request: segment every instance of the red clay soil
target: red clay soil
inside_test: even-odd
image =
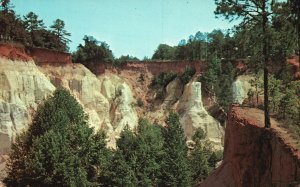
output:
[[[292,56],[292,58],[290,58],[286,61],[292,66],[293,74],[294,72],[294,77],[296,80],[300,80],[300,72],[299,61],[299,57],[297,56]]]
[[[25,49],[24,47],[20,45],[20,46],[13,44],[1,44],[0,42],[0,57],[6,58],[12,60],[14,60],[29,61],[33,59],[28,55],[25,53]]]
[[[14,44],[0,43],[0,57],[6,58],[12,60],[17,60],[28,61],[33,60],[38,64],[50,64],[57,65],[66,64],[70,64],[72,63],[71,59],[71,55],[68,53],[53,50],[42,48],[33,48],[35,47],[29,48],[25,48],[23,45],[19,44]]]
[[[123,65],[118,67],[114,67],[110,64],[100,63],[91,63],[87,66],[93,73],[97,75],[101,74],[105,72],[105,70],[120,72],[120,71],[125,70],[134,71],[142,73],[149,72],[154,75],[158,74],[162,72],[169,72],[182,73],[185,69],[187,67],[191,67],[195,68],[197,74],[201,73],[206,70],[207,63],[202,61],[158,61],[152,60],[154,61],[145,61],[147,62],[137,61],[129,62]]]
[[[263,111],[252,108],[244,108],[233,106],[229,112],[225,135],[225,143],[224,158],[223,163],[199,186],[210,187],[217,187],[228,186],[237,187],[258,186],[267,187],[272,186],[285,187],[300,185],[300,165],[299,142],[291,137],[285,130],[279,127],[277,122],[273,119],[271,120],[272,126],[270,129],[264,129],[264,116]]]
[[[70,64],[72,63],[71,56],[69,53],[63,52],[58,51],[49,49],[41,48],[28,48],[28,50],[27,50],[29,54],[34,60],[37,64]]]

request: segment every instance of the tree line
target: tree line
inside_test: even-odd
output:
[[[222,156],[220,152],[215,152],[206,139],[206,135],[202,129],[198,129],[193,137],[193,143],[188,148],[182,127],[177,113],[171,112],[167,118],[165,127],[157,124],[152,124],[146,119],[140,119],[137,129],[124,128],[116,144],[116,149],[107,148],[105,133],[101,131],[95,132],[88,124],[88,119],[81,106],[67,90],[59,88],[44,103],[40,104],[32,122],[29,126],[28,130],[18,135],[12,147],[7,167],[8,174],[4,181],[7,186],[191,186],[196,185],[206,177],[213,169]]]
[[[59,19],[55,19],[53,23],[48,30],[42,19],[39,18],[34,12],[30,12],[21,18],[20,16],[15,13],[13,5],[10,2],[10,0],[1,0],[0,13],[0,40],[6,42],[15,42],[20,43],[26,46],[33,47],[40,47],[62,51],[69,51],[68,44],[70,41],[68,38],[71,34],[65,30],[65,24],[63,20]]]
[[[233,66],[235,62],[242,60],[249,70],[256,75],[263,70],[263,81],[264,105],[262,106],[265,112],[265,127],[270,127],[270,91],[272,80],[269,80],[269,74],[284,82],[283,86],[287,88],[292,88],[295,90],[295,86],[289,86],[295,83],[288,74],[294,71],[287,63],[287,59],[296,54],[300,57],[300,36],[299,32],[300,24],[300,1],[296,0],[275,1],[273,0],[239,0],[235,1],[227,0],[215,0],[216,7],[215,14],[218,17],[222,17],[231,21],[236,20],[241,20],[233,29],[225,31],[219,30],[215,30],[209,33],[198,32],[193,36],[192,34],[187,40],[181,40],[177,46],[170,46],[166,44],[160,44],[153,54],[152,59],[169,60],[204,60],[208,62],[208,69],[199,80],[204,84],[204,88],[209,92],[217,96],[217,100],[221,107],[227,109],[232,100],[231,92],[229,88],[238,72],[234,72]],[[297,96],[296,91],[292,91],[291,97]],[[295,124],[299,124],[300,117],[296,119]],[[299,101],[294,101],[294,105],[298,106]]]

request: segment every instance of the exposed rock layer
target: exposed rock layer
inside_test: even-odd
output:
[[[33,61],[24,62],[22,61],[13,61],[1,58],[0,59],[0,127],[0,138],[1,142],[0,147],[0,154],[7,151],[10,146],[10,142],[14,137],[16,132],[19,132],[27,126],[31,119],[31,112],[37,108],[37,105],[51,93],[56,89],[51,83],[47,77],[41,72],[37,68]]]
[[[201,87],[201,82],[191,82],[186,85],[183,94],[180,99],[177,105],[177,110],[181,116],[180,120],[183,125],[184,131],[189,140],[193,135],[196,129],[199,128],[203,129],[208,139],[212,142],[216,149],[222,149],[223,133],[223,128],[219,125],[221,124],[210,115],[208,113],[205,109],[202,102]]]
[[[224,159],[222,165],[199,186],[207,187],[220,187],[224,186],[235,187],[243,187],[247,186],[252,187],[270,187],[268,186],[282,187],[295,186],[300,184],[300,162],[299,151],[293,148],[279,135],[278,131],[272,128],[268,129],[263,128],[263,112],[256,109],[244,109],[237,107],[231,108],[225,133],[225,144]],[[272,120],[272,124],[276,125],[276,122]]]

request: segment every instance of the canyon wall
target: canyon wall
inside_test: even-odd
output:
[[[110,67],[106,67],[105,71],[97,75],[94,74],[88,69],[81,64],[75,64],[67,62],[71,55],[66,53],[62,53],[51,50],[41,49],[27,49],[27,54],[25,48],[21,46],[11,45],[0,45],[0,102],[0,139],[2,143],[0,147],[0,154],[6,154],[10,147],[11,142],[18,133],[25,129],[30,122],[36,110],[38,104],[51,95],[54,90],[58,87],[63,87],[69,90],[82,106],[89,117],[90,125],[96,129],[103,129],[108,133],[109,146],[114,147],[115,141],[123,129],[127,124],[131,129],[135,128],[138,122],[138,117],[144,117],[148,118],[153,122],[158,121],[162,126],[170,108],[181,112],[181,121],[187,137],[190,139],[194,131],[200,127],[208,134],[210,139],[218,149],[222,149],[223,131],[218,121],[209,115],[202,104],[201,87],[200,83],[190,83],[184,87],[179,79],[170,83],[167,87],[168,93],[172,95],[174,90],[177,95],[171,102],[168,96],[160,103],[156,103],[157,109],[152,111],[150,106],[155,96],[151,95],[149,101],[144,99],[146,107],[142,108],[136,106],[137,99],[148,97],[149,93],[155,93],[149,86],[151,82],[153,75],[162,71],[168,71],[173,68],[176,72],[183,71],[186,66],[190,65],[194,65],[198,72],[202,71],[196,62],[175,62],[176,67],[172,62],[152,62],[146,63],[136,62],[128,63],[125,69],[117,69]],[[137,80],[142,72],[145,77],[144,83]],[[159,66],[164,67],[159,70]]]
[[[113,70],[117,72],[124,71],[134,71],[142,73],[149,72],[152,74],[158,74],[162,72],[171,72],[180,73],[184,72],[185,68],[187,67],[191,67],[195,68],[197,74],[201,73],[205,70],[207,66],[206,62],[202,61],[175,61],[177,60],[167,61],[152,60],[150,61],[131,61],[124,64],[116,67],[111,65],[112,64],[104,63],[91,63],[86,66],[95,74],[98,75],[105,73],[106,70],[111,71]]]
[[[81,64],[73,64],[66,61],[68,54],[64,53],[56,53],[50,50],[37,49],[32,55],[23,48],[16,46],[0,45],[0,161],[0,182],[5,173],[5,162],[10,149],[11,143],[18,133],[26,130],[32,119],[36,111],[38,105],[51,95],[56,88],[63,87],[68,90],[77,100],[82,106],[89,118],[89,124],[97,130],[102,129],[107,132],[108,142],[108,146],[114,148],[116,141],[119,137],[120,132],[127,126],[131,129],[135,129],[138,124],[138,117],[144,117],[163,126],[170,109],[180,112],[180,120],[185,133],[189,140],[197,128],[202,128],[216,149],[222,150],[224,133],[223,127],[206,111],[202,101],[201,88],[201,83],[192,80],[184,86],[178,77],[166,86],[165,91],[165,97],[161,100],[156,100],[156,91],[150,87],[154,74],[164,71],[173,70],[177,72],[182,71],[190,62],[183,62],[175,63],[178,67],[169,62],[165,65],[160,65],[164,68],[159,69],[157,64],[153,62],[149,65],[139,62],[128,64],[127,69],[107,67],[104,72],[97,74],[92,73],[90,70]],[[137,105],[140,98],[144,104],[142,107]],[[140,80],[140,74],[143,74],[145,80]],[[201,73],[202,69],[198,69],[196,73]],[[193,64],[199,68],[198,63]]]
[[[32,57],[36,63],[41,64],[49,63],[54,64],[65,64],[72,63],[71,55],[69,53],[63,52],[58,51],[49,49],[41,48],[37,48],[31,47],[33,48],[27,48],[26,50],[28,54],[28,55]]]
[[[263,128],[263,112],[257,109],[248,108],[244,108],[233,106],[228,116],[228,121],[225,132],[224,158],[223,163],[199,186],[206,187],[249,187],[283,187],[298,186],[300,183],[300,155],[299,150],[287,143],[288,138],[279,133],[277,123],[273,120],[271,121],[274,128],[268,129]]]

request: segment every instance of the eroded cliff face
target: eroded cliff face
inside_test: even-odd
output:
[[[22,61],[13,61],[2,58],[0,58],[0,142],[0,154],[7,153],[10,146],[11,141],[15,136],[16,132],[21,132],[22,128],[23,130],[31,120],[32,113],[36,109],[38,104],[50,94],[55,90],[55,88],[44,74],[38,70],[37,66],[35,65],[33,61],[24,62]]]
[[[201,82],[190,82],[185,86],[183,94],[180,98],[176,107],[176,108],[179,113],[181,117],[180,121],[183,125],[183,128],[186,136],[190,139],[193,135],[196,129],[199,128],[203,129],[207,137],[213,144],[216,149],[222,149],[223,145],[223,127],[221,127],[219,122],[210,115],[208,113],[204,107],[202,102],[201,87]]]
[[[248,98],[248,92],[251,88],[254,92],[254,89],[249,82],[251,80],[255,78],[253,76],[245,75],[240,75],[242,76],[238,76],[236,80],[234,81],[232,85],[233,95],[233,99],[234,103],[242,104],[244,101],[244,100]]]
[[[287,142],[288,138],[283,138],[284,134],[280,133],[280,129],[274,120],[271,121],[273,126],[271,129],[267,129],[263,128],[263,112],[257,109],[244,108],[236,107],[232,107],[229,114],[228,121],[225,133],[225,141],[224,160],[220,167],[209,176],[200,186],[209,187],[220,187],[224,186],[235,187],[243,187],[247,186],[252,187],[270,187],[268,186],[283,187],[296,186],[300,184],[300,152]]]
[[[69,90],[83,107],[89,118],[89,123],[95,130],[104,129],[107,133],[109,142],[108,146],[115,147],[115,141],[119,136],[120,132],[127,126],[131,129],[135,129],[138,123],[138,117],[144,117],[148,118],[153,122],[158,122],[163,125],[170,109],[177,110],[180,114],[180,119],[186,135],[190,140],[196,128],[201,128],[206,132],[208,139],[212,142],[216,149],[222,149],[223,129],[215,119],[207,113],[202,103],[201,87],[201,83],[192,81],[184,86],[178,78],[171,82],[166,88],[166,95],[164,99],[157,104],[157,108],[152,111],[150,105],[154,95],[148,94],[151,90],[149,87],[153,75],[149,71],[142,72],[146,79],[142,82],[138,81],[139,72],[128,70],[124,70],[120,75],[113,71],[109,71],[97,76],[80,64],[40,64],[37,66],[34,61],[25,62],[16,60],[12,61],[5,58],[0,58],[0,138],[1,142],[0,149],[0,154],[6,154],[10,147],[11,142],[18,133],[26,129],[28,124],[30,123],[39,103],[52,94],[55,89],[59,87],[63,87]],[[145,103],[145,107],[137,107],[137,98],[141,98]],[[145,99],[150,96],[149,102]]]
[[[131,129],[134,129],[138,123],[138,118],[136,110],[133,106],[135,102],[132,91],[126,82],[125,82],[119,77],[110,73],[101,74],[103,75],[97,77],[81,64],[71,64],[66,66],[58,66],[44,65],[40,66],[40,70],[45,73],[56,87],[64,87],[71,91],[71,92],[83,106],[85,111],[89,117],[89,123],[96,130],[102,129],[106,131],[108,136],[109,146],[114,147],[115,141],[118,137],[121,131],[127,126]]]

